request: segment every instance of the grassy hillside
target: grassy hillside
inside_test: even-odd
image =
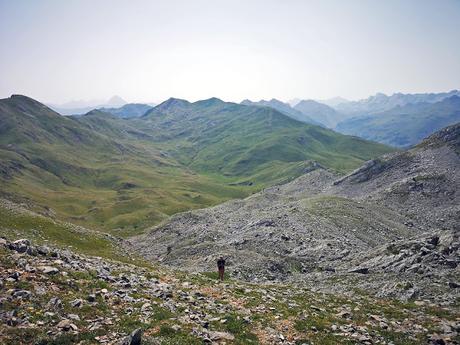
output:
[[[130,103],[122,106],[118,108],[100,108],[102,111],[110,113],[115,116],[120,118],[124,118],[139,117],[143,115],[149,110],[153,108],[153,106],[148,104],[134,103]]]
[[[32,201],[45,208],[52,208],[58,217],[78,224],[91,226],[103,230],[114,230],[115,235],[123,235],[138,231],[146,226],[157,223],[176,212],[213,205],[228,199],[244,196],[251,192],[251,187],[232,186],[195,173],[177,163],[174,159],[166,157],[153,145],[146,141],[143,134],[107,114],[93,112],[81,118],[63,117],[29,98],[19,96],[0,101],[1,110],[0,127],[0,183],[2,195],[17,201]]]
[[[12,200],[36,204],[41,211],[54,213],[57,218],[124,236],[140,232],[144,228],[158,223],[177,212],[214,205],[229,199],[244,197],[268,185],[285,182],[311,168],[311,160],[341,172],[355,168],[365,160],[391,150],[385,146],[338,134],[322,128],[300,123],[272,109],[227,103],[214,99],[193,103],[172,99],[154,108],[144,117],[137,119],[121,119],[100,111],[93,111],[83,116],[63,117],[42,104],[24,96],[15,96],[0,101],[0,179],[1,195]]]
[[[219,173],[225,176],[240,176],[249,177],[255,174],[259,174],[272,166],[280,163],[289,164],[308,160],[315,160],[327,167],[342,172],[355,168],[365,160],[390,151],[390,148],[353,137],[344,136],[320,127],[298,122],[271,108],[241,105],[223,102],[217,99],[213,99],[191,103],[180,100],[171,99],[146,114],[143,123],[138,122],[138,126],[149,126],[150,130],[162,133],[162,141],[175,143],[174,156],[197,171]]]
[[[13,203],[6,200],[0,199],[0,236],[11,239],[26,238],[37,244],[43,244],[72,249],[76,252],[89,255],[95,255],[110,259],[113,259],[125,262],[131,262],[127,255],[123,255],[120,248],[115,240],[106,234],[100,233],[67,223],[56,221]]]

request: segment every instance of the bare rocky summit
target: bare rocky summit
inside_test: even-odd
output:
[[[422,298],[440,298],[447,304],[454,302],[459,292],[460,276],[459,272],[460,186],[460,123],[434,134],[410,150],[389,154],[368,162],[344,178],[320,166],[314,170],[285,185],[271,187],[246,199],[230,201],[215,207],[175,215],[167,222],[151,230],[148,234],[131,240],[131,245],[149,260],[159,260],[168,265],[193,271],[213,271],[217,257],[222,255],[228,258],[229,271],[233,276],[251,281],[292,280],[323,289],[350,291],[350,286],[381,295],[409,299],[417,295]]]

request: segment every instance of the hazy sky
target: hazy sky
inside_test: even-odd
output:
[[[283,100],[294,98],[324,98],[339,96],[351,99],[363,98],[375,93],[446,91],[460,86],[460,0],[310,1],[279,0],[243,1],[196,0],[176,1],[116,1],[80,0],[76,1],[0,0],[0,99],[15,93],[25,94],[42,101],[58,103],[76,99],[106,99],[116,94],[130,101],[160,101],[172,96],[194,100],[215,96],[230,101],[276,97]]]

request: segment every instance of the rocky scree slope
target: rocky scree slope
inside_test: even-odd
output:
[[[37,245],[27,239],[9,240],[0,237],[0,342],[5,345],[20,344],[121,344],[125,345],[172,344],[363,344],[459,344],[459,311],[430,303],[401,303],[358,295],[347,297],[313,292],[299,285],[251,284],[230,280],[222,284],[201,275],[188,275],[160,268],[138,266],[92,256],[87,256],[49,246]]]
[[[131,240],[131,245],[148,259],[161,261],[169,265],[195,271],[214,271],[216,257],[222,255],[228,258],[228,268],[233,276],[249,280],[272,280],[299,279],[309,284],[349,291],[350,286],[361,287],[374,292],[380,290],[385,283],[399,284],[398,272],[407,272],[407,283],[417,285],[424,272],[431,274],[427,281],[437,284],[420,284],[416,293],[427,298],[442,295],[446,303],[453,303],[458,295],[459,268],[458,237],[460,206],[460,164],[459,151],[460,123],[434,134],[412,150],[383,156],[366,164],[352,173],[342,178],[320,167],[286,185],[272,187],[243,200],[231,201],[215,207],[176,215],[164,224],[151,230],[149,234]],[[388,291],[388,294],[403,299],[407,297],[407,291]],[[419,269],[411,266],[421,263],[429,252],[429,264]],[[442,246],[430,244],[431,237],[441,239]],[[392,262],[399,258],[405,263],[399,269]],[[387,262],[385,274],[382,278],[382,262]],[[330,282],[340,278],[344,283],[335,285]],[[411,249],[405,255],[403,249],[407,246]],[[412,247],[414,241],[419,244]]]

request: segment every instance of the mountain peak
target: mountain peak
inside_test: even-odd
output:
[[[189,104],[190,102],[184,99],[177,98],[171,97],[159,105],[163,104],[165,105],[176,104]]]
[[[108,105],[116,107],[119,107],[124,105],[128,103],[118,95],[114,95],[116,96],[112,96],[107,102],[107,106]]]
[[[107,111],[103,108],[99,109],[94,109],[90,111],[83,115],[84,116],[88,117],[95,116],[111,117],[115,118],[117,117]]]
[[[24,95],[17,94],[13,94],[8,98],[2,100],[5,101],[11,105],[20,109],[30,111],[28,112],[35,110],[44,110],[49,113],[52,113],[56,115],[60,115],[42,103],[34,99]]]
[[[34,102],[39,103],[39,102],[32,98],[24,95],[18,94],[12,94],[10,97],[11,100],[18,101],[18,102],[23,101]]]
[[[318,102],[314,101],[316,100],[309,99],[305,99],[307,100],[301,100],[296,106],[296,107],[302,104],[322,104]]]
[[[366,100],[364,101],[379,101],[387,99],[389,97],[386,94],[379,92],[377,93],[373,96],[370,97]]]
[[[281,101],[275,98],[273,98],[267,103],[276,104],[287,106],[291,106],[289,104]]]
[[[311,99],[306,99],[308,100],[303,100],[298,103],[294,108],[295,109],[302,111],[306,110],[305,107],[309,107],[309,110],[313,109],[327,109],[331,111],[333,110],[332,108],[325,104]]]
[[[320,100],[315,100],[318,102],[326,105],[333,108],[342,103],[346,103],[350,101],[342,97],[334,97],[332,98]]]
[[[172,97],[161,103],[152,109],[153,110],[158,110],[163,111],[168,110],[172,108],[178,107],[182,107],[190,105],[190,104],[191,103],[186,100]]]
[[[224,103],[222,100],[216,97],[212,97],[208,99],[200,100],[193,103],[196,104],[209,106],[210,105],[214,105]]]

